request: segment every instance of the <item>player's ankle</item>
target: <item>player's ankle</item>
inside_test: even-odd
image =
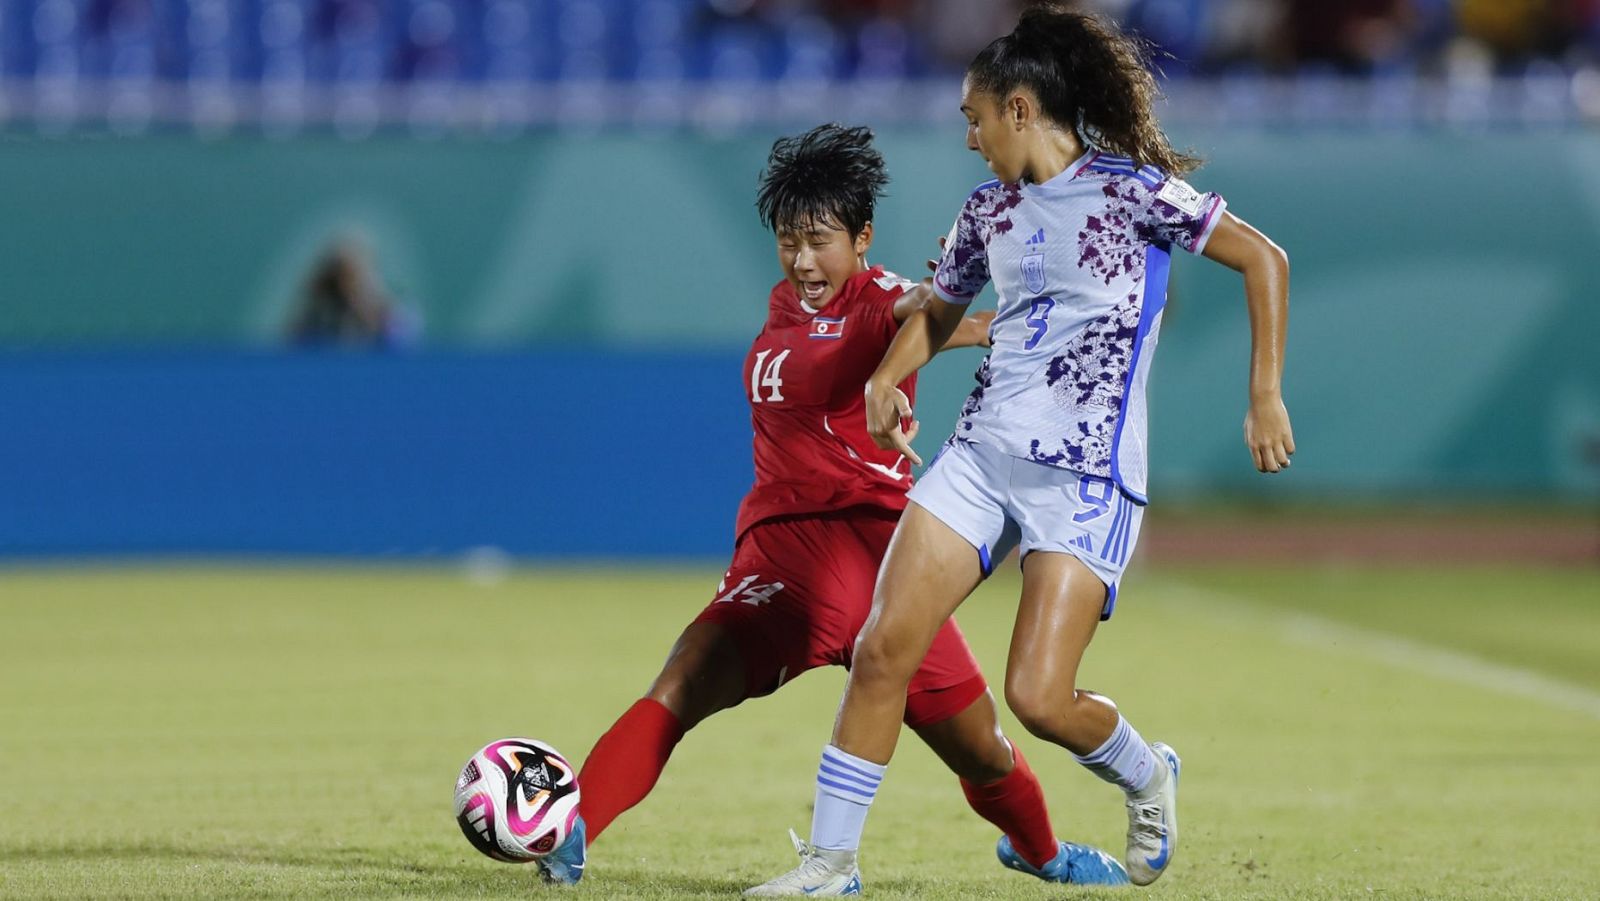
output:
[[[1137,801],[1144,801],[1158,796],[1163,790],[1167,780],[1171,778],[1170,772],[1163,766],[1157,766],[1153,771],[1151,777],[1141,789],[1126,791],[1127,798]]]
[[[811,852],[828,864],[830,868],[841,871],[851,869],[856,866],[858,849],[826,849],[813,847]]]

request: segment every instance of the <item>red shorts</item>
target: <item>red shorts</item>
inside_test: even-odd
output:
[[[887,511],[856,510],[767,521],[750,528],[739,540],[729,569],[713,600],[694,621],[720,624],[739,646],[745,665],[747,697],[765,696],[804,671],[827,664],[850,667],[855,640],[869,613],[879,566],[899,517]],[[942,721],[964,710],[987,689],[979,667],[953,618],[943,625],[909,686],[905,722],[915,728]]]

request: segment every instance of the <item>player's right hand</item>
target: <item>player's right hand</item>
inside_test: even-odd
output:
[[[922,465],[921,457],[911,448],[911,442],[917,434],[920,426],[914,415],[908,396],[895,385],[879,385],[869,380],[864,390],[867,432],[879,448],[896,451],[916,465]]]
[[[1250,450],[1255,467],[1259,472],[1271,474],[1288,469],[1295,451],[1295,445],[1288,413],[1281,397],[1274,396],[1259,399],[1252,402],[1244,424],[1245,441]]]
[[[927,268],[933,272],[937,272],[939,264],[939,259],[931,259],[926,261]],[[946,236],[941,236],[938,240],[939,246],[942,254],[947,242]]]

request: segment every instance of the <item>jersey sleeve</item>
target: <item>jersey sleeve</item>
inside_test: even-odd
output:
[[[869,282],[862,290],[858,306],[864,319],[871,324],[871,331],[886,342],[892,340],[900,327],[894,316],[895,303],[908,291],[917,284],[890,271],[884,271]]]
[[[933,290],[942,299],[949,303],[963,305],[969,304],[990,280],[987,251],[979,218],[979,193],[974,193],[963,207],[947,238],[933,281]]]
[[[1169,174],[1154,189],[1146,229],[1156,240],[1176,245],[1193,254],[1200,254],[1220,220],[1227,203],[1219,194],[1199,192],[1182,179]]]

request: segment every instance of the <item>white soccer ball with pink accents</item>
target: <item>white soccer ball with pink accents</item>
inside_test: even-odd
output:
[[[552,746],[529,738],[509,738],[492,742],[473,755],[462,770],[456,785],[454,804],[458,824],[473,847],[493,859],[514,863],[528,863],[549,854],[567,838],[578,814],[579,790],[575,768]]]

